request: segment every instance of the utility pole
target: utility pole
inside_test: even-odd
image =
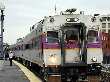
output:
[[[63,29],[63,27],[61,27],[61,33],[60,40],[61,52],[61,65],[63,66],[65,63],[65,44],[64,39],[65,33]]]
[[[4,24],[4,12],[5,6],[2,4],[0,4],[1,16],[1,20],[0,18],[1,24],[1,31],[0,40],[1,38],[0,43],[0,48],[1,54],[0,55],[0,59],[3,59],[4,58],[3,49],[3,36],[4,28],[3,30]]]

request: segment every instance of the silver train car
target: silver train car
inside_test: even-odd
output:
[[[90,49],[87,48],[87,39],[87,27],[88,29],[92,25],[92,21],[91,20],[92,16],[90,15],[78,14],[74,14],[75,9],[69,9],[71,10],[67,10],[59,15],[57,15],[46,17],[44,19],[32,26],[31,32],[26,36],[23,38],[18,39],[17,43],[13,45],[10,46],[10,48],[15,54],[17,59],[27,66],[27,67],[36,69],[43,78],[48,82],[75,82],[80,79],[80,80],[84,81],[83,80],[87,79],[87,69],[88,65],[87,65],[89,58],[92,54],[89,54],[91,53]]]

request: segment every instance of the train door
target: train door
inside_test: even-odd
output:
[[[79,80],[78,79],[81,75],[78,74],[83,74],[83,77],[86,73],[86,69],[82,66],[86,65],[86,26],[85,28],[84,24],[80,23],[76,24],[76,23],[74,24],[69,24],[68,26],[68,24],[62,27],[62,31],[61,44],[61,55],[62,59],[61,57],[62,61],[61,60],[62,64],[62,69],[61,73],[62,75],[62,79],[63,81],[67,80],[65,81],[71,81],[69,82],[73,81],[75,82],[75,80]]]

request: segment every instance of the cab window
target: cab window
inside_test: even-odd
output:
[[[67,30],[66,33],[66,38],[67,42],[69,40],[78,40],[78,36],[79,34],[78,30]]]
[[[97,40],[98,32],[93,30],[89,30],[87,36],[88,42],[96,42]]]
[[[47,42],[50,43],[54,43],[58,42],[58,32],[52,31],[47,31]]]

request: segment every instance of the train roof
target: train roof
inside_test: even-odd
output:
[[[83,23],[88,27],[93,27],[93,25],[97,25],[95,22],[94,24],[92,20],[91,19],[95,16],[90,15],[80,14],[59,14],[61,15],[56,15],[52,16],[44,17],[44,19],[42,19],[42,20],[38,22],[33,25],[32,24],[31,31],[32,32],[28,33],[24,38],[21,39],[26,43],[24,44],[29,43],[30,40],[35,38],[36,36],[35,35],[37,34],[35,34],[37,30],[43,29],[41,30],[44,32],[48,30],[54,30],[52,29],[57,30],[61,29],[58,27],[60,27],[66,23]],[[20,42],[18,44],[22,43],[24,42]],[[69,20],[73,19],[72,20],[72,21]]]

